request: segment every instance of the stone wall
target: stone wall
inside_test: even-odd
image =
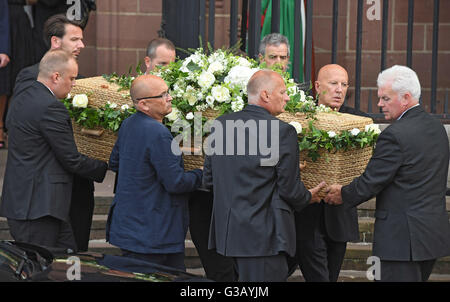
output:
[[[97,11],[92,14],[85,32],[86,47],[80,56],[80,75],[91,76],[114,72],[127,73],[130,66],[135,67],[144,57],[147,43],[156,36],[160,27],[162,12],[162,0],[97,0]],[[423,87],[423,105],[429,110],[431,78],[431,66],[433,1],[419,0],[415,2],[413,50],[413,68],[417,71]],[[369,91],[372,91],[372,111],[376,112],[376,77],[380,70],[381,28],[381,20],[369,21],[365,13],[371,7],[365,3],[363,21],[363,35],[361,109],[367,112]],[[338,63],[347,68],[350,76],[350,85],[355,83],[356,24],[357,0],[339,0],[338,34]],[[398,64],[406,65],[406,43],[408,0],[389,0],[389,29],[387,66]],[[331,61],[331,44],[332,0],[314,0],[313,33],[316,70]],[[450,0],[440,2],[438,95],[437,111],[442,112],[445,91],[450,88],[450,78],[446,74],[450,67]],[[229,0],[216,0],[215,37],[216,48],[229,45]],[[349,106],[354,104],[354,90],[350,88]]]

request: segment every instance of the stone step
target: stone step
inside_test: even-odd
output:
[[[95,203],[94,214],[101,215],[107,215],[109,211],[109,208],[112,202],[113,198],[112,196],[95,196]],[[374,198],[362,204],[357,207],[358,211],[358,217],[374,217],[374,213],[376,204],[375,198]],[[450,216],[450,196],[446,196],[446,208]]]
[[[373,232],[375,219],[371,217],[359,217],[359,225],[360,243],[371,243],[373,240]],[[105,239],[105,230],[107,218],[107,215],[93,215],[93,221],[91,227],[90,240]],[[13,240],[9,232],[9,228],[7,224],[6,218],[0,216],[0,240]],[[186,238],[190,240],[191,236],[189,230],[188,231]]]
[[[344,261],[342,266],[342,270],[361,271],[365,271],[373,264],[367,264],[367,260],[372,254],[372,244],[348,243]],[[187,239],[185,242],[185,264],[188,269],[197,269],[202,267],[198,253],[192,241]],[[89,246],[89,251],[94,252],[108,254],[120,255],[120,249],[102,240],[91,240]],[[450,256],[448,256],[437,260],[433,270],[433,274],[448,275],[450,276]]]
[[[109,211],[110,206],[113,200],[113,196],[95,196],[95,203],[94,214],[99,215],[107,215]],[[368,201],[364,203],[363,203],[357,207],[360,213],[371,212],[375,210],[375,206],[376,204],[375,199],[372,199]],[[450,213],[450,196],[446,196],[446,206],[448,212],[449,210]],[[364,217],[366,215],[359,215]],[[368,216],[371,217],[373,216]]]
[[[107,215],[94,215],[91,227],[90,238],[91,240],[104,239],[105,237],[105,230],[107,219]],[[372,242],[374,218],[368,217],[363,218],[359,218],[360,238],[360,242]],[[0,240],[12,240],[6,218],[0,216]],[[188,230],[186,238],[190,240],[191,236],[189,230]]]

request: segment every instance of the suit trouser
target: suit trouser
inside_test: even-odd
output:
[[[345,255],[347,243],[345,242],[336,242],[329,237],[327,233],[324,221],[323,212],[320,221],[314,231],[312,238],[305,240],[297,240],[297,247],[296,258],[306,282],[336,282],[338,279],[340,271]]]
[[[72,228],[78,251],[87,251],[89,242],[92,221],[95,203],[94,196],[94,186],[93,181],[76,175],[74,174],[72,191],[71,204],[69,215]]]
[[[191,238],[198,252],[207,277],[209,279],[219,282],[228,282],[235,281],[235,276],[233,259],[219,254],[214,250],[208,249],[209,234],[213,201],[213,194],[205,191],[196,191],[191,193],[191,196],[189,202],[189,217],[190,223],[189,227]]]
[[[280,254],[271,256],[251,257],[233,257],[239,282],[283,282],[287,280],[288,274],[288,268],[286,256],[283,252]]]
[[[45,216],[32,220],[22,220],[8,219],[8,223],[10,230],[10,232],[15,241],[33,244],[53,248],[67,248],[76,251],[76,245],[70,224],[54,217],[49,216]]]
[[[431,274],[434,265],[437,259],[431,259],[433,260],[421,261],[388,261],[380,260],[380,282],[424,282],[428,280]]]

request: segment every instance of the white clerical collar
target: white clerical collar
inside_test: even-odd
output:
[[[406,112],[407,112],[413,108],[417,107],[418,106],[420,105],[418,104],[415,105],[409,108],[402,113],[397,120],[400,120]]]

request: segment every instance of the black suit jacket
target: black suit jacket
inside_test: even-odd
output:
[[[18,94],[33,83],[35,80],[36,82],[39,72],[39,63],[32,65],[22,69],[18,74],[16,78],[15,87],[14,85],[13,95]]]
[[[342,205],[335,206],[322,203],[318,204],[312,204],[308,206],[303,210],[296,214],[296,223],[297,239],[301,240],[312,239],[315,228],[319,227],[321,215],[323,215],[323,220],[328,236],[333,240],[339,242],[359,241],[359,230],[357,210],[356,208],[346,208]],[[369,115],[363,112],[353,108],[345,106],[341,106],[339,112],[369,117]]]
[[[209,249],[216,249],[221,255],[236,257],[250,257],[275,255],[282,251],[292,255],[296,252],[294,210],[300,210],[309,203],[311,195],[300,180],[299,153],[296,130],[290,125],[272,116],[264,108],[249,104],[245,109],[239,112],[221,116],[216,120],[222,127],[216,128],[209,138],[216,137],[215,147],[223,143],[225,153],[226,148],[230,148],[230,143],[234,143],[234,154],[242,146],[245,155],[213,155],[206,157],[204,168],[204,186],[214,191],[213,212],[211,222],[209,245]],[[260,148],[252,156],[249,140],[257,138],[259,144],[266,145],[279,143],[279,148],[273,152],[279,151],[278,161],[273,166],[261,166],[261,159],[270,157],[263,156]],[[246,130],[250,138],[238,144],[236,134],[233,141],[226,141],[233,135],[226,127],[226,123],[237,121],[249,124],[261,125],[265,123],[268,129],[257,128],[256,132]],[[268,143],[262,142],[261,137],[266,137]],[[223,134],[222,140],[216,135]],[[278,123],[278,131],[274,125]]]
[[[74,141],[70,117],[64,105],[54,97],[50,90],[38,81],[34,82],[15,96],[9,111],[6,123],[9,130],[9,148],[3,187],[2,202],[0,209],[0,215],[10,218],[21,220],[35,219],[48,215],[67,221],[70,207],[72,188],[72,175],[76,174],[95,181],[103,181],[108,165],[104,162],[88,158],[78,152]]]
[[[440,122],[424,111],[422,107],[418,106],[407,111],[400,120],[396,121],[382,132],[379,137],[372,157],[364,173],[342,189],[343,202],[346,207],[354,207],[376,195],[376,205],[373,247],[373,254],[383,260],[402,261],[421,261],[439,258],[450,254],[450,231],[449,218],[446,211],[445,196],[447,185],[447,177],[449,162],[449,141],[445,130]]]
[[[90,231],[95,204],[94,195],[94,189],[95,189],[93,181],[75,174],[74,173],[73,180],[72,201],[70,211],[70,219],[74,235],[77,245],[79,251],[83,251],[87,250],[90,237]],[[14,89],[14,95],[19,93],[34,83],[37,79],[39,72],[39,63],[38,63],[22,69],[17,76]],[[77,79],[82,78],[82,76],[78,75]]]

